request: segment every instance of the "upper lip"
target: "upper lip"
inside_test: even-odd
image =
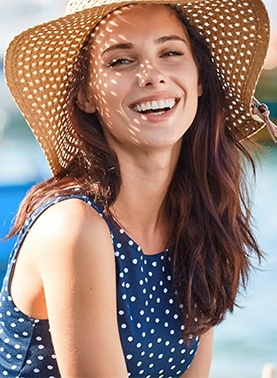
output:
[[[165,108],[170,109],[174,107],[178,101],[179,99],[173,96],[160,96],[156,97],[148,97],[137,101],[130,105],[130,107],[133,111],[142,112],[148,110],[167,109]]]

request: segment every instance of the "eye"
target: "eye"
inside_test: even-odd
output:
[[[108,63],[108,67],[113,67],[126,65],[134,62],[133,61],[133,60],[125,58],[115,58],[113,59]]]
[[[184,54],[183,52],[175,50],[171,50],[173,51],[164,52],[166,53],[162,54],[163,57],[170,57],[179,56],[183,56]]]

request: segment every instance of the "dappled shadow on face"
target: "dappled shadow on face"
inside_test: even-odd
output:
[[[109,143],[111,137],[124,142],[129,141],[136,145],[149,145],[161,143],[161,133],[165,141],[169,126],[166,130],[166,122],[169,111],[176,107],[181,97],[184,97],[182,85],[171,78],[176,74],[176,67],[183,75],[184,67],[182,59],[183,53],[178,55],[175,50],[182,49],[186,50],[186,63],[190,68],[194,78],[192,95],[185,95],[186,99],[194,96],[192,110],[187,122],[188,128],[194,118],[197,106],[197,97],[198,74],[191,50],[189,41],[185,30],[177,20],[176,13],[162,5],[148,5],[143,4],[122,7],[105,17],[98,25],[93,32],[90,45],[90,56],[89,79],[86,85],[87,96],[99,116],[104,133]],[[159,134],[159,130],[165,130]],[[176,140],[180,140],[180,134]]]

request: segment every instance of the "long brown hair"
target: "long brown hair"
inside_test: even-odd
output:
[[[169,251],[173,265],[173,287],[180,312],[184,319],[186,337],[191,333],[199,334],[222,321],[228,311],[233,311],[236,301],[236,297],[240,284],[245,287],[251,266],[251,255],[256,255],[260,259],[262,255],[251,229],[250,203],[244,173],[244,165],[249,161],[254,169],[254,162],[248,150],[239,140],[239,133],[234,131],[228,112],[228,105],[220,76],[216,69],[205,40],[190,23],[181,11],[170,6],[178,16],[189,36],[203,89],[203,93],[199,100],[198,110],[192,125],[183,137],[182,146],[175,172],[165,200],[165,207],[168,219],[168,245],[173,246]],[[102,202],[107,211],[117,198],[121,183],[120,168],[116,154],[111,150],[105,139],[97,115],[83,113],[76,104],[77,92],[86,83],[89,60],[88,44],[90,37],[89,35],[82,49],[68,87],[68,98],[67,105],[70,121],[82,141],[82,148],[67,168],[48,180],[33,187],[22,203],[10,236],[18,233],[27,217],[43,202],[57,194],[76,193],[76,188]]]

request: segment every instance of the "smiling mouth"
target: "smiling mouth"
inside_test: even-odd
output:
[[[159,115],[164,113],[174,108],[178,102],[179,101],[175,98],[167,98],[167,99],[148,101],[135,104],[130,107],[132,110],[141,114],[148,114],[150,113]]]

